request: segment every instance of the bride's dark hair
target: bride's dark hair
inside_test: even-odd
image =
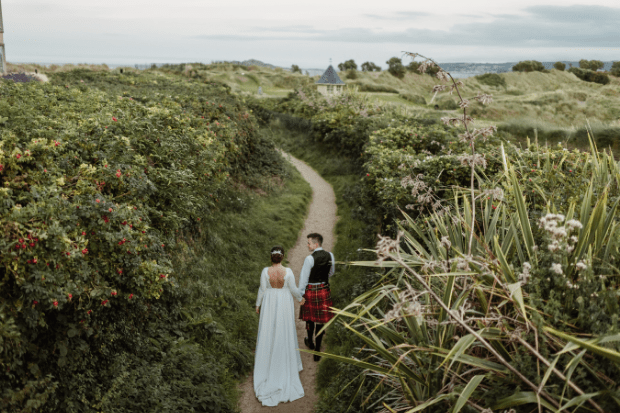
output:
[[[284,249],[281,245],[277,245],[271,248],[271,262],[274,263],[279,263],[283,260],[284,256]]]

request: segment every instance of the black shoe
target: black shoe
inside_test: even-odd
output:
[[[304,342],[307,347],[312,350],[316,349],[315,348],[314,343],[313,343],[307,339],[309,338],[304,338]]]
[[[314,355],[313,357],[315,362],[316,362],[320,361],[321,357],[322,356]]]

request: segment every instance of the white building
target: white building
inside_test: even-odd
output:
[[[341,80],[332,65],[330,65],[323,74],[321,78],[316,82],[318,92],[326,96],[329,95],[336,95],[342,93],[346,84],[346,83]]]

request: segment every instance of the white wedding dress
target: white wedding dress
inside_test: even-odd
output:
[[[256,306],[260,308],[260,317],[253,378],[255,395],[264,406],[277,406],[280,402],[294,401],[304,396],[304,392],[298,372],[303,370],[296,332],[293,296],[301,302],[302,296],[296,286],[293,272],[287,267],[283,288],[273,288],[270,283],[268,272],[268,266],[262,270],[261,281]]]

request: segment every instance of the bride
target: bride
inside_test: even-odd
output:
[[[293,296],[303,304],[305,300],[297,288],[292,270],[281,265],[284,255],[284,249],[280,246],[276,246],[271,249],[271,258],[272,266],[263,268],[256,305],[256,310],[260,317],[253,380],[256,397],[260,400],[263,406],[276,406],[281,402],[294,401],[304,396],[304,392],[299,376],[302,366],[296,331]]]

